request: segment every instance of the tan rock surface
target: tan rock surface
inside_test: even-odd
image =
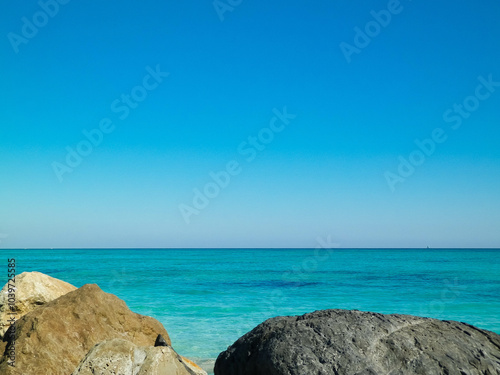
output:
[[[193,363],[188,363],[169,346],[155,347],[150,346],[146,347],[137,346],[129,341],[121,339],[116,339],[105,341],[94,346],[82,361],[72,375],[115,375],[119,374],[128,375],[166,375],[170,374],[174,375],[204,375],[208,374]]]
[[[101,342],[118,338],[130,341],[138,346],[146,346],[153,345],[158,334],[162,335],[170,346],[171,344],[168,334],[162,324],[155,319],[137,314],[129,310],[124,301],[113,295],[104,292],[96,285],[88,284],[32,311],[19,320],[15,325],[16,331],[13,337],[10,330],[5,334],[7,342],[0,343],[0,352],[4,353],[6,346],[11,347],[15,336],[16,368],[7,365],[8,359],[5,355],[0,361],[0,375],[67,375],[72,373],[91,348]]]
[[[182,359],[185,365],[195,373],[193,374],[200,375],[207,375],[207,372],[202,369],[199,365],[185,357],[181,356]]]
[[[76,289],[76,287],[70,284],[39,272],[25,272],[16,276],[15,281],[15,295],[16,301],[15,305],[16,311],[16,318],[18,319],[37,308],[63,295]],[[0,293],[0,338],[2,338],[5,332],[9,327],[10,309],[8,303],[8,282],[2,289]]]

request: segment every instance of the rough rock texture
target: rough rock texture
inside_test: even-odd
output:
[[[115,340],[105,341],[93,347],[77,368],[72,375],[114,375],[118,374],[129,375],[165,375],[169,374],[176,375],[206,375],[207,373],[195,365],[184,361],[170,346],[154,347],[150,346],[146,347],[137,346],[129,341],[121,339],[113,339]]]
[[[33,310],[63,295],[77,289],[73,285],[38,272],[25,272],[16,276],[15,281],[15,293],[16,301],[15,305],[16,311],[16,318],[18,319]],[[11,316],[9,315],[10,311],[8,303],[8,282],[0,292],[0,337],[1,339],[11,324],[7,322]]]
[[[4,341],[0,346],[0,353],[5,353],[0,362],[0,375],[67,375],[72,373],[80,362],[93,346],[106,340],[121,338],[141,346],[153,345],[158,334],[161,334],[169,345],[171,344],[168,334],[162,324],[153,318],[139,315],[129,310],[124,301],[113,295],[104,292],[96,285],[88,284],[40,307],[27,314],[5,333]],[[12,345],[15,337],[16,367],[8,366],[6,352]]]
[[[468,375],[481,374],[496,375],[500,374],[500,336],[492,332],[481,330],[470,325],[452,321],[446,321],[403,315],[387,315],[365,312],[341,310],[325,310],[297,317],[278,317],[266,321],[242,337],[218,357],[215,367],[215,375],[283,375],[333,374],[340,375],[374,375],[448,374]]]

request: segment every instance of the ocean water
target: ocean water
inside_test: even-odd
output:
[[[130,309],[138,313],[155,317],[165,326],[177,351],[209,368],[219,353],[241,336],[266,319],[280,315],[294,315],[330,308],[354,309],[384,313],[399,313],[462,321],[500,334],[500,250],[456,249],[329,249],[314,250],[290,249],[99,249],[85,250],[79,249],[45,250],[1,250],[5,272],[0,271],[2,286],[7,280],[7,258],[16,258],[18,274],[25,271],[38,271],[66,281],[78,287],[88,283],[96,283],[106,292],[112,293],[125,300]]]

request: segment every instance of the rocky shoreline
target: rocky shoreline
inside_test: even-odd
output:
[[[113,295],[103,292],[96,284],[87,284],[78,289],[62,281],[37,272],[29,272],[16,276],[17,323],[4,332],[0,346],[0,351],[4,353],[0,361],[0,375],[89,375],[93,374],[108,375],[150,375],[159,374],[204,375],[208,374],[193,362],[177,354],[171,346],[171,342],[167,332],[161,323],[154,318],[140,315],[129,310],[124,301]],[[3,287],[0,297],[0,324],[6,329],[10,313],[7,307],[7,288]],[[15,343],[15,367],[9,364],[10,351]]]
[[[287,375],[330,374],[334,375],[419,374],[500,375],[500,335],[464,323],[393,314],[389,315],[347,310],[325,310],[294,317],[278,317],[267,320],[239,339],[218,357],[215,366],[215,375]],[[186,375],[207,375],[206,371],[192,361],[178,354],[173,348],[167,331],[158,320],[131,312],[124,302],[114,295],[103,292],[97,285],[87,284],[80,288],[38,272],[26,272],[16,277],[16,309],[17,321],[12,327],[9,322],[12,313],[7,302],[9,292],[6,284],[0,294],[0,332],[1,344],[0,375]],[[11,366],[12,353],[15,353],[15,367]]]

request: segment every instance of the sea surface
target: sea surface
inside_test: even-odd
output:
[[[2,285],[7,281],[7,258],[16,258],[17,274],[26,271],[38,271],[68,282],[78,287],[88,283],[96,283],[105,291],[116,295],[125,301],[134,312],[155,317],[166,327],[176,351],[210,368],[218,354],[242,335],[266,319],[280,315],[297,315],[321,309],[354,309],[384,313],[399,313],[462,321],[500,334],[500,250],[444,249],[238,249],[41,249],[37,250],[0,250],[4,265],[0,270]]]

